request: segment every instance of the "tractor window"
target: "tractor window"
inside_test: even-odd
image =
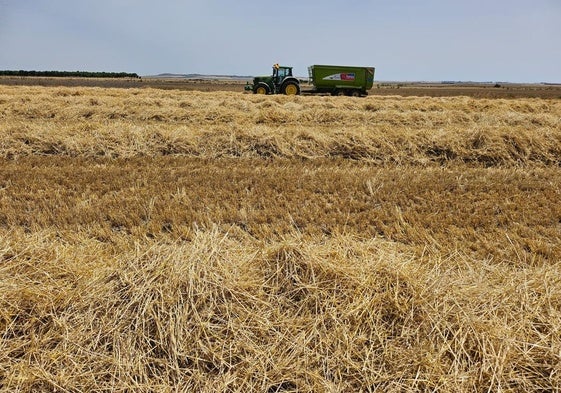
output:
[[[286,75],[288,70],[284,68],[279,68],[278,71],[278,77],[281,79],[285,78]]]

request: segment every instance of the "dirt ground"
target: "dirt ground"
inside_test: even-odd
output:
[[[500,84],[456,83],[452,84],[440,83],[394,82],[375,82],[373,88],[369,91],[369,95],[378,96],[394,95],[399,96],[428,96],[435,97],[458,96],[466,96],[478,98],[561,98],[561,84]],[[93,78],[60,78],[38,77],[0,77],[0,85],[46,86],[124,88],[147,88],[170,89],[189,91],[235,91],[244,92],[245,80],[219,80],[167,78],[115,79]],[[301,86],[304,91],[313,88],[305,83]]]

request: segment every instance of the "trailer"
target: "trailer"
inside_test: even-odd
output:
[[[327,93],[333,95],[365,96],[368,95],[367,91],[371,89],[373,85],[375,68],[371,67],[341,66],[333,65],[313,65],[308,68],[309,74],[309,81],[313,86],[313,90],[310,90],[309,93]]]
[[[245,87],[245,91],[250,91],[256,94],[283,94],[288,95],[309,94],[323,94],[357,96],[366,96],[373,85],[375,68],[371,67],[342,66],[334,65],[313,65],[308,68],[309,74],[309,82],[313,88],[308,90],[302,90],[300,84],[300,80],[293,76],[292,67],[282,66],[276,63],[273,67],[272,75],[255,77],[252,85],[248,82]]]

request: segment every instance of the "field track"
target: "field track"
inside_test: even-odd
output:
[[[257,391],[261,392],[484,391],[555,391],[561,384],[561,103],[558,98],[489,98],[461,95],[430,97],[388,95],[363,98],[259,96],[217,89],[212,91],[64,86],[0,86],[0,391]]]

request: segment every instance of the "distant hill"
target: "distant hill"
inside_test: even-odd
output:
[[[168,79],[172,78],[183,79],[193,79],[216,80],[216,79],[223,80],[243,80],[252,79],[252,76],[228,75],[219,75],[197,74],[182,74],[166,73],[162,73],[157,75],[147,75],[142,77],[149,78],[159,78]]]

